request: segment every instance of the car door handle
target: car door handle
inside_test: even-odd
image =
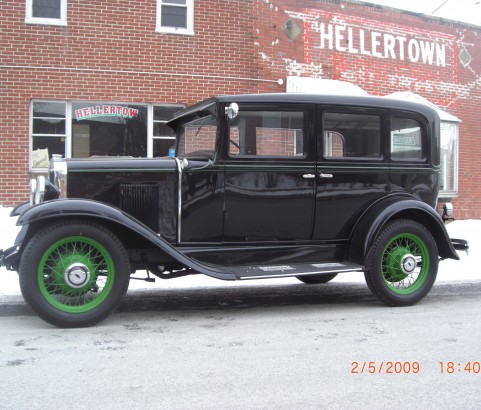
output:
[[[325,173],[321,173],[319,174],[320,178],[324,178],[328,179],[333,178],[333,174]]]
[[[315,178],[315,174],[313,174],[307,173],[309,174],[304,174],[303,177],[305,179],[313,179]]]

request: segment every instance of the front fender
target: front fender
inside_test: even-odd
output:
[[[215,267],[202,264],[185,255],[145,225],[130,215],[112,206],[94,200],[78,199],[59,199],[42,203],[31,207],[24,211],[19,217],[17,221],[17,225],[24,226],[39,222],[43,223],[63,217],[73,218],[86,217],[121,225],[141,236],[147,240],[183,265],[196,271],[203,274],[225,280],[235,280],[235,274]]]
[[[444,223],[439,215],[435,210],[425,203],[410,199],[400,198],[393,197],[375,204],[364,213],[361,217],[351,233],[349,249],[349,259],[358,263],[364,264],[369,251],[375,240],[385,225],[390,221],[394,219],[411,219],[425,226],[429,231],[435,240],[438,248],[439,254],[441,258],[449,258],[459,260],[459,256],[453,246],[445,227]]]

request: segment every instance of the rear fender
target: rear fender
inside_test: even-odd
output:
[[[449,258],[459,260],[459,257],[446,231],[444,223],[438,213],[427,204],[415,200],[400,198],[391,198],[376,204],[366,211],[362,216],[351,233],[349,249],[349,260],[362,264],[364,264],[370,249],[383,228],[390,221],[396,219],[408,219],[416,221],[426,227],[436,241],[440,257],[444,259]]]
[[[225,280],[235,280],[235,276],[230,272],[202,264],[184,254],[141,222],[119,209],[97,201],[80,199],[61,199],[45,202],[31,207],[23,212],[19,217],[17,221],[17,225],[24,226],[38,223],[45,224],[56,220],[60,217],[72,219],[86,217],[119,225],[139,235],[148,241],[154,246],[163,251],[184,266],[206,275]]]

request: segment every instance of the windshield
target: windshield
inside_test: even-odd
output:
[[[177,145],[176,156],[181,157],[187,157],[199,153],[208,155],[212,157],[214,156],[217,131],[217,120],[211,115],[209,115],[183,124],[180,124],[178,128],[178,141]]]

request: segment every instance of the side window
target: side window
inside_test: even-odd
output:
[[[178,131],[177,156],[188,156],[193,154],[200,153],[211,155],[213,158],[215,150],[218,124],[217,119],[210,115],[204,117],[198,118],[190,122],[183,125]]]
[[[421,161],[425,159],[425,156],[423,150],[422,128],[420,123],[416,120],[408,118],[394,117],[391,120],[391,159],[398,161]]]
[[[352,113],[325,112],[323,116],[323,156],[325,159],[360,158],[379,159],[382,157],[381,146],[381,117],[376,115],[372,115]]]
[[[189,35],[194,35],[194,0],[157,0],[157,16],[156,31],[159,32],[180,34]]]
[[[30,24],[57,25],[63,26],[67,25],[67,0],[26,0],[26,16],[25,23]]]
[[[302,157],[305,155],[304,142],[304,112],[282,111],[250,111],[241,109],[237,117],[230,122],[230,127],[229,156],[285,157]]]

